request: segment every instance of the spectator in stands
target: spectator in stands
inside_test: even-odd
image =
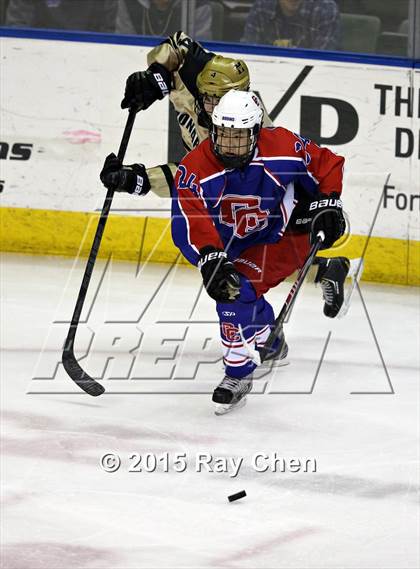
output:
[[[183,28],[182,13],[183,6],[187,8],[187,3],[182,0],[119,0],[116,33],[127,34],[149,35],[163,37],[175,33]],[[211,29],[212,25],[212,12],[210,4],[203,0],[197,0],[195,14],[195,23],[194,37],[198,39],[212,39]]]
[[[117,10],[117,0],[10,0],[6,14],[6,25],[10,26],[91,31],[113,33],[115,29]]]
[[[338,50],[340,37],[340,23],[338,6],[334,0],[255,0],[246,21],[243,37],[241,41],[248,43],[269,44],[286,47],[306,48],[324,50]]]

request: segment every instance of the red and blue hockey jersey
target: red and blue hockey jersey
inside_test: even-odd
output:
[[[296,188],[308,196],[317,197],[319,193],[329,194],[333,192],[341,193],[344,158],[284,128],[278,127],[261,129],[253,160],[243,169],[226,170],[213,153],[209,139],[204,141],[187,155],[179,165],[175,179],[175,191],[172,201],[172,236],[175,244],[192,264],[198,264],[200,249],[208,245],[224,249],[232,261],[247,248],[262,243],[275,243],[282,238],[297,200]]]

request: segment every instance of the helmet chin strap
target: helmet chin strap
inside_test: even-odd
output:
[[[199,92],[198,96],[195,100],[195,110],[197,117],[198,125],[210,131],[212,124],[211,115],[205,110],[204,105],[203,98],[203,94]]]
[[[247,155],[241,156],[231,155],[233,156],[227,156],[220,153],[218,151],[215,147],[214,152],[216,156],[222,163],[226,169],[239,169],[243,168],[248,165],[252,158],[253,153]]]
[[[197,114],[197,118],[199,126],[200,126],[209,130],[210,130],[212,124],[211,119],[211,118],[207,112],[198,105],[196,106],[197,110],[198,110]]]

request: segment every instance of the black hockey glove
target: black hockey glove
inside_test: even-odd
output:
[[[222,250],[209,245],[200,250],[200,260],[198,266],[201,272],[205,288],[210,297],[219,302],[231,303],[240,295],[240,278],[238,273],[231,262],[227,260],[227,254]]]
[[[126,81],[125,93],[121,104],[121,108],[134,108],[137,112],[141,110],[145,110],[157,100],[161,99],[170,92],[171,74],[165,67],[157,63],[153,63],[146,71],[140,72],[136,72],[130,75]]]
[[[318,198],[310,203],[309,208],[309,214],[312,218],[310,238],[312,243],[316,242],[316,238],[319,231],[324,231],[325,237],[320,249],[326,249],[332,246],[344,233],[346,224],[342,209],[342,202],[337,193],[333,193],[329,195],[320,194]]]
[[[105,160],[104,165],[100,174],[100,178],[105,187],[120,192],[126,192],[131,194],[146,195],[149,191],[151,187],[144,164],[135,164],[127,166],[123,166],[121,162],[115,154],[111,153]]]

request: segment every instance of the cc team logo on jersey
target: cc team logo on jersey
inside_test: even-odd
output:
[[[261,198],[258,196],[225,195],[222,199],[219,216],[220,223],[233,227],[234,235],[239,238],[244,238],[253,232],[263,230],[268,224],[268,220],[269,210],[261,210]]]
[[[222,322],[221,325],[222,333],[225,338],[230,342],[239,342],[242,340],[241,339],[238,328],[233,325],[232,323]]]

